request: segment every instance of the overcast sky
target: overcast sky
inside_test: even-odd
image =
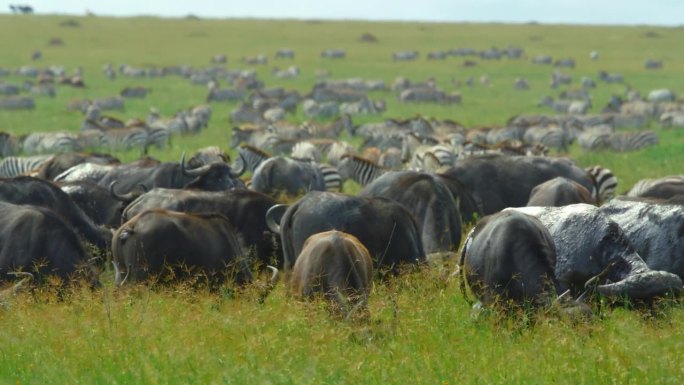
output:
[[[340,1],[318,0],[203,0],[184,1],[164,0],[114,0],[108,1],[60,0],[20,0],[0,3],[0,11],[9,12],[9,4],[31,4],[37,13],[84,14],[87,9],[98,15],[126,16],[131,15],[151,15],[177,17],[193,14],[202,17],[225,18],[245,17],[266,18],[391,20],[444,21],[461,21],[480,22],[485,21],[518,22],[536,21],[547,23],[618,24],[684,25],[684,0],[346,0]]]

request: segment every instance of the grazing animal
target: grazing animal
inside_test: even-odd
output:
[[[439,176],[413,171],[388,172],[366,186],[358,195],[362,197],[383,197],[391,199],[403,205],[415,218],[420,228],[422,242],[426,254],[449,252],[456,250],[460,244],[461,238],[461,217],[458,204],[444,181]]]
[[[23,176],[7,179],[0,179],[0,201],[20,205],[33,205],[43,207],[52,210],[88,242],[101,249],[106,249],[110,237],[108,231],[100,228],[71,200],[69,196],[58,187],[50,182],[36,178]]]
[[[265,159],[255,170],[252,179],[252,189],[269,195],[277,195],[283,193],[292,196],[296,196],[309,191],[325,191],[326,187],[324,177],[321,169],[311,162],[297,160],[280,156]]]
[[[138,282],[171,270],[174,278],[184,277],[184,268],[200,270],[208,276],[208,280],[220,283],[227,277],[232,277],[238,283],[251,282],[252,276],[247,262],[242,256],[242,249],[233,226],[227,218],[219,214],[183,213],[156,209],[142,212],[125,223],[114,233],[112,241],[112,259],[115,270],[115,285],[120,286],[128,282]]]
[[[280,234],[283,249],[284,265],[285,269],[291,269],[303,248],[304,242],[313,234],[331,230],[343,231],[357,237],[362,244],[366,246],[376,267],[389,268],[396,271],[399,264],[414,264],[424,262],[425,256],[420,235],[420,230],[413,217],[402,205],[386,198],[378,197],[358,197],[330,192],[311,191],[291,206],[278,205],[271,208],[266,215],[267,223],[273,232]]]
[[[680,294],[684,289],[681,279],[675,274],[649,269],[645,262],[632,246],[624,232],[617,223],[611,220],[595,206],[583,204],[577,204],[561,207],[528,207],[511,209],[536,217],[550,233],[556,247],[556,254],[555,276],[560,285],[560,293],[568,288],[575,297],[583,291],[588,280],[600,274],[603,281],[598,283],[597,292],[605,296],[618,299],[647,300],[669,294]]]
[[[653,203],[619,199],[615,199],[600,208],[601,212],[617,223],[624,232],[627,238],[650,269],[666,271],[677,275],[684,280],[684,206]]]
[[[322,294],[330,301],[343,308],[350,306],[364,305],[371,289],[371,282],[373,271],[373,263],[367,248],[353,235],[338,231],[332,230],[311,235],[305,242],[293,268],[290,286],[293,294],[299,297],[310,298],[317,294]]]
[[[181,212],[212,213],[219,213],[230,219],[242,241],[247,255],[264,265],[277,265],[282,267],[282,249],[267,226],[266,221],[266,212],[277,203],[274,199],[264,194],[244,189],[235,189],[226,191],[214,192],[191,190],[156,188],[141,195],[128,205],[120,216],[122,222],[126,222],[143,211],[157,208],[162,209]]]
[[[526,206],[562,206],[579,203],[593,204],[597,203],[588,190],[578,183],[563,177],[557,177],[536,186],[531,190],[529,199]]]
[[[455,166],[441,173],[458,181],[472,193],[474,198],[482,203],[483,214],[488,215],[502,210],[507,207],[520,207],[525,206],[534,187],[546,181],[559,176],[565,177],[578,183],[591,192],[593,197],[597,196],[595,181],[587,172],[566,158],[555,158],[535,156],[509,156],[493,154],[476,157],[472,157],[457,161]]]
[[[462,250],[459,264],[469,287],[478,300],[485,304],[493,304],[498,303],[504,305],[509,301],[516,303],[528,302],[537,305],[542,304],[548,294],[558,293],[560,289],[555,277],[556,254],[554,240],[541,222],[535,217],[518,212],[507,210],[482,218],[468,235]]]
[[[598,199],[599,204],[610,201],[615,195],[617,188],[618,182],[617,178],[610,169],[597,165],[584,169],[596,180]]]
[[[0,205],[0,215],[3,219],[0,223],[0,280],[4,280],[9,272],[18,271],[37,272],[43,275],[55,275],[66,281],[87,263],[89,256],[78,235],[71,224],[67,223],[59,214],[47,208],[28,205],[19,205],[2,201]],[[95,275],[87,277],[93,279]]]

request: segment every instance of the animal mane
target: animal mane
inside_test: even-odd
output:
[[[240,149],[244,149],[258,154],[266,157],[270,158],[272,155],[265,151],[249,144],[244,143],[239,145]]]

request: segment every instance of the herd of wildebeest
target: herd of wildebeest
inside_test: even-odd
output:
[[[587,76],[578,80],[562,70],[575,67],[574,59],[536,55],[531,65],[550,66],[550,89],[559,89],[557,98],[544,97],[537,108],[551,107],[549,113],[513,116],[503,126],[467,128],[456,122],[418,116],[408,119],[377,119],[373,123],[354,124],[356,116],[384,113],[387,104],[368,95],[390,95],[405,103],[461,104],[461,93],[440,90],[434,79],[419,81],[398,77],[389,87],[383,80],[354,79],[331,80],[325,72],[308,93],[265,85],[254,69],[228,70],[226,55],[215,55],[206,69],[187,66],[145,67],[103,65],[103,75],[115,82],[119,78],[167,77],[208,88],[206,101],[165,118],[152,106],[148,118],[124,120],[104,114],[107,110],[123,115],[126,98],[146,98],[155,92],[145,87],[127,87],[117,96],[70,101],[66,108],[82,115],[80,132],[33,132],[27,135],[0,132],[0,280],[10,280],[9,275],[55,275],[67,282],[76,275],[97,283],[104,268],[112,263],[117,287],[164,276],[173,281],[201,273],[215,285],[229,280],[239,285],[255,284],[255,272],[273,270],[270,289],[283,269],[291,292],[306,297],[321,293],[335,303],[365,303],[375,276],[401,273],[408,267],[458,261],[455,273],[481,303],[541,304],[559,296],[581,301],[589,294],[645,302],[684,291],[684,174],[637,182],[625,196],[616,196],[618,180],[610,170],[598,165],[585,170],[567,157],[549,155],[549,150],[562,154],[576,140],[584,151],[632,151],[659,144],[655,132],[643,129],[653,121],[676,130],[684,126],[684,102],[668,89],[651,90],[643,97],[633,88],[613,97],[600,114],[590,114],[592,89],[604,83],[624,82],[622,75],[601,70],[595,80]],[[0,109],[35,109],[34,98],[54,97],[60,87],[86,87],[88,81],[80,69],[69,75],[62,66],[0,68]],[[220,147],[206,147],[175,162],[161,162],[146,155],[149,147],[165,148],[171,138],[201,133],[222,101],[238,103],[231,113],[233,159]],[[479,50],[464,48],[426,53],[427,60],[462,58],[464,66],[477,66],[477,60],[528,60],[523,48]],[[108,151],[139,149],[144,155],[137,161],[123,164]],[[487,87],[491,81],[485,74],[478,80],[452,81],[460,87]],[[418,51],[395,52],[387,61],[421,60]],[[298,77],[301,70],[292,64],[286,69],[273,68],[276,78]],[[296,61],[293,49],[280,49],[273,57],[279,63]],[[269,63],[266,54],[242,59],[247,68]],[[350,60],[342,49],[330,49],[320,55],[333,60]],[[357,195],[343,192],[347,179],[363,186]],[[310,121],[299,124],[287,121],[299,108]],[[509,86],[524,91],[530,84],[520,77]],[[647,59],[644,70],[658,70],[664,63]],[[360,147],[340,138],[362,138]],[[600,60],[599,52],[591,51],[590,60]],[[365,33],[363,40],[372,43],[376,37]],[[463,241],[462,236],[469,225],[475,225]],[[1,78],[23,78],[23,84]],[[44,60],[38,51],[31,59]]]

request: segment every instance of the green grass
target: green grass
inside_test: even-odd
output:
[[[577,323],[550,314],[526,324],[517,317],[486,316],[474,320],[454,281],[445,282],[438,271],[428,270],[375,286],[371,294],[369,323],[350,323],[331,318],[322,303],[301,303],[290,298],[281,284],[262,305],[249,293],[233,296],[179,288],[150,290],[142,286],[117,292],[111,288],[111,272],[104,273],[104,289],[76,289],[60,301],[39,290],[12,299],[0,315],[0,384],[98,384],[343,383],[604,384],[683,383],[684,375],[681,352],[684,347],[684,313],[679,305],[665,306],[652,313],[618,308],[605,310],[593,322]],[[455,90],[450,80],[489,75],[492,87],[462,87],[463,105],[400,104],[393,93],[373,93],[373,97],[387,99],[388,110],[383,116],[358,118],[358,122],[419,115],[453,119],[469,127],[501,125],[513,114],[548,112],[535,106],[541,95],[557,93],[547,87],[552,67],[532,65],[528,59],[537,54],[576,58],[578,66],[569,72],[578,80],[584,74],[595,78],[598,70],[622,73],[629,84],[640,91],[666,87],[684,93],[683,28],[467,24],[443,24],[232,20],[167,20],[155,18],[78,18],[81,28],[60,28],[59,23],[73,16],[0,16],[0,66],[12,68],[29,63],[31,52],[41,48],[45,57],[38,65],[61,64],[69,70],[83,66],[87,89],[58,88],[57,98],[39,98],[34,111],[0,111],[0,129],[18,134],[39,131],[80,129],[81,114],[65,110],[69,99],[113,96],[126,86],[141,85],[153,88],[146,100],[126,100],[126,111],[111,114],[125,119],[146,116],[149,107],[156,106],[165,115],[203,102],[207,90],[178,78],[106,80],[101,71],[104,64],[208,66],[211,55],[227,53],[230,68],[243,68],[239,58],[262,53],[272,56],[281,46],[293,48],[302,74],[297,80],[277,80],[271,76],[272,65],[289,66],[291,61],[273,61],[256,69],[267,85],[308,91],[315,80],[314,70],[329,70],[335,79],[354,77],[390,81],[401,75],[420,82],[432,76],[444,90]],[[652,124],[661,139],[661,145],[630,154],[585,153],[575,145],[568,154],[584,166],[599,163],[616,171],[622,192],[641,178],[681,173],[684,162],[684,130],[663,130]],[[150,153],[164,160],[178,160],[182,152],[209,145],[228,146],[232,130],[228,117],[234,105],[214,103],[210,127],[197,136],[174,138],[170,149]],[[480,61],[476,68],[461,68],[461,59],[430,62],[424,59],[427,51],[463,47],[483,49],[510,45],[524,47],[529,58],[523,60]],[[592,93],[596,113],[613,93],[624,93],[624,86],[600,84]],[[422,58],[414,63],[391,63],[391,52],[418,48]],[[344,47],[349,58],[338,62],[319,58],[321,49]],[[664,69],[648,72],[641,68],[646,58],[664,59]],[[513,79],[522,75],[530,81],[530,91],[513,91]],[[364,31],[374,34],[380,42],[371,45],[357,40]],[[64,47],[47,47],[52,36],[64,39]],[[601,60],[592,63],[587,55],[593,49],[600,50]],[[124,161],[136,158],[139,153],[117,153]],[[656,31],[661,38],[644,38],[647,31]],[[291,119],[302,121],[301,111]]]

